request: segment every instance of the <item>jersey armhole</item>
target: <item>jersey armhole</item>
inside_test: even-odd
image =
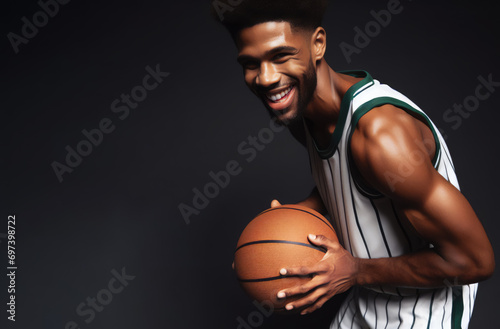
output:
[[[377,97],[359,106],[353,114],[351,121],[350,130],[347,142],[347,157],[350,163],[353,180],[358,191],[365,196],[373,199],[383,197],[383,194],[378,191],[377,190],[367,186],[362,182],[361,175],[354,164],[351,152],[351,139],[355,129],[361,117],[374,108],[389,104],[401,109],[411,115],[414,115],[422,119],[432,132],[436,148],[435,154],[432,160],[433,167],[437,169],[441,156],[441,147],[438,135],[434,126],[426,114],[407,103],[392,97]]]

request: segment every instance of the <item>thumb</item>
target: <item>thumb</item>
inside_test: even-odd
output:
[[[272,200],[271,204],[271,208],[273,208],[281,206],[281,204],[278,200],[274,199],[275,200]]]
[[[317,246],[322,247],[326,250],[334,249],[339,246],[339,243],[331,240],[322,235],[318,235],[310,234],[307,236],[311,243]]]

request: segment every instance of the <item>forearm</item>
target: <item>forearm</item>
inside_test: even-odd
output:
[[[355,280],[357,285],[365,286],[376,285],[387,285],[405,287],[416,287],[427,288],[440,287],[452,284],[466,284],[476,282],[484,279],[477,275],[476,269],[469,265],[463,264],[460,265],[446,260],[442,257],[433,249],[428,249],[414,253],[392,258],[364,259],[356,259],[358,269]]]
[[[307,207],[315,210],[320,213],[324,215],[328,213],[324,205],[320,195],[317,189],[317,187],[315,187],[307,198],[297,203],[299,205]]]

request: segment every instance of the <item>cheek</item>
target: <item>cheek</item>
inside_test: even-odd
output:
[[[301,72],[301,76],[304,72],[306,72],[308,68],[308,66],[304,60],[299,61],[295,62],[296,70]]]
[[[246,83],[248,87],[252,88],[253,85],[255,80],[256,74],[254,71],[248,70],[246,71],[244,71],[244,77],[245,83]]]
[[[301,77],[307,72],[308,66],[302,60],[298,61],[299,60],[295,61],[290,61],[286,67],[285,71],[296,79],[301,81]]]

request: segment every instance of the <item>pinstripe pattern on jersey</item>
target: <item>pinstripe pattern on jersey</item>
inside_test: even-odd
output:
[[[366,187],[359,181],[357,172],[350,156],[350,140],[356,126],[361,117],[375,107],[389,103],[423,120],[430,128],[434,137],[436,152],[432,161],[436,170],[453,185],[459,188],[452,161],[446,143],[433,123],[419,107],[399,92],[373,79],[366,71],[344,72],[363,79],[348,90],[341,103],[340,115],[329,146],[322,150],[310,135],[307,123],[304,124],[312,174],[336,232],[342,245],[356,257],[367,258],[395,257],[430,246],[428,242],[423,240],[416,232],[407,219],[398,214],[394,202],[378,192]],[[399,328],[403,329],[416,328],[452,328],[453,322],[466,329],[472,312],[477,284],[459,287],[461,295],[454,294],[451,287],[436,289],[424,289],[384,286],[366,288],[354,287],[332,324],[331,328]]]

